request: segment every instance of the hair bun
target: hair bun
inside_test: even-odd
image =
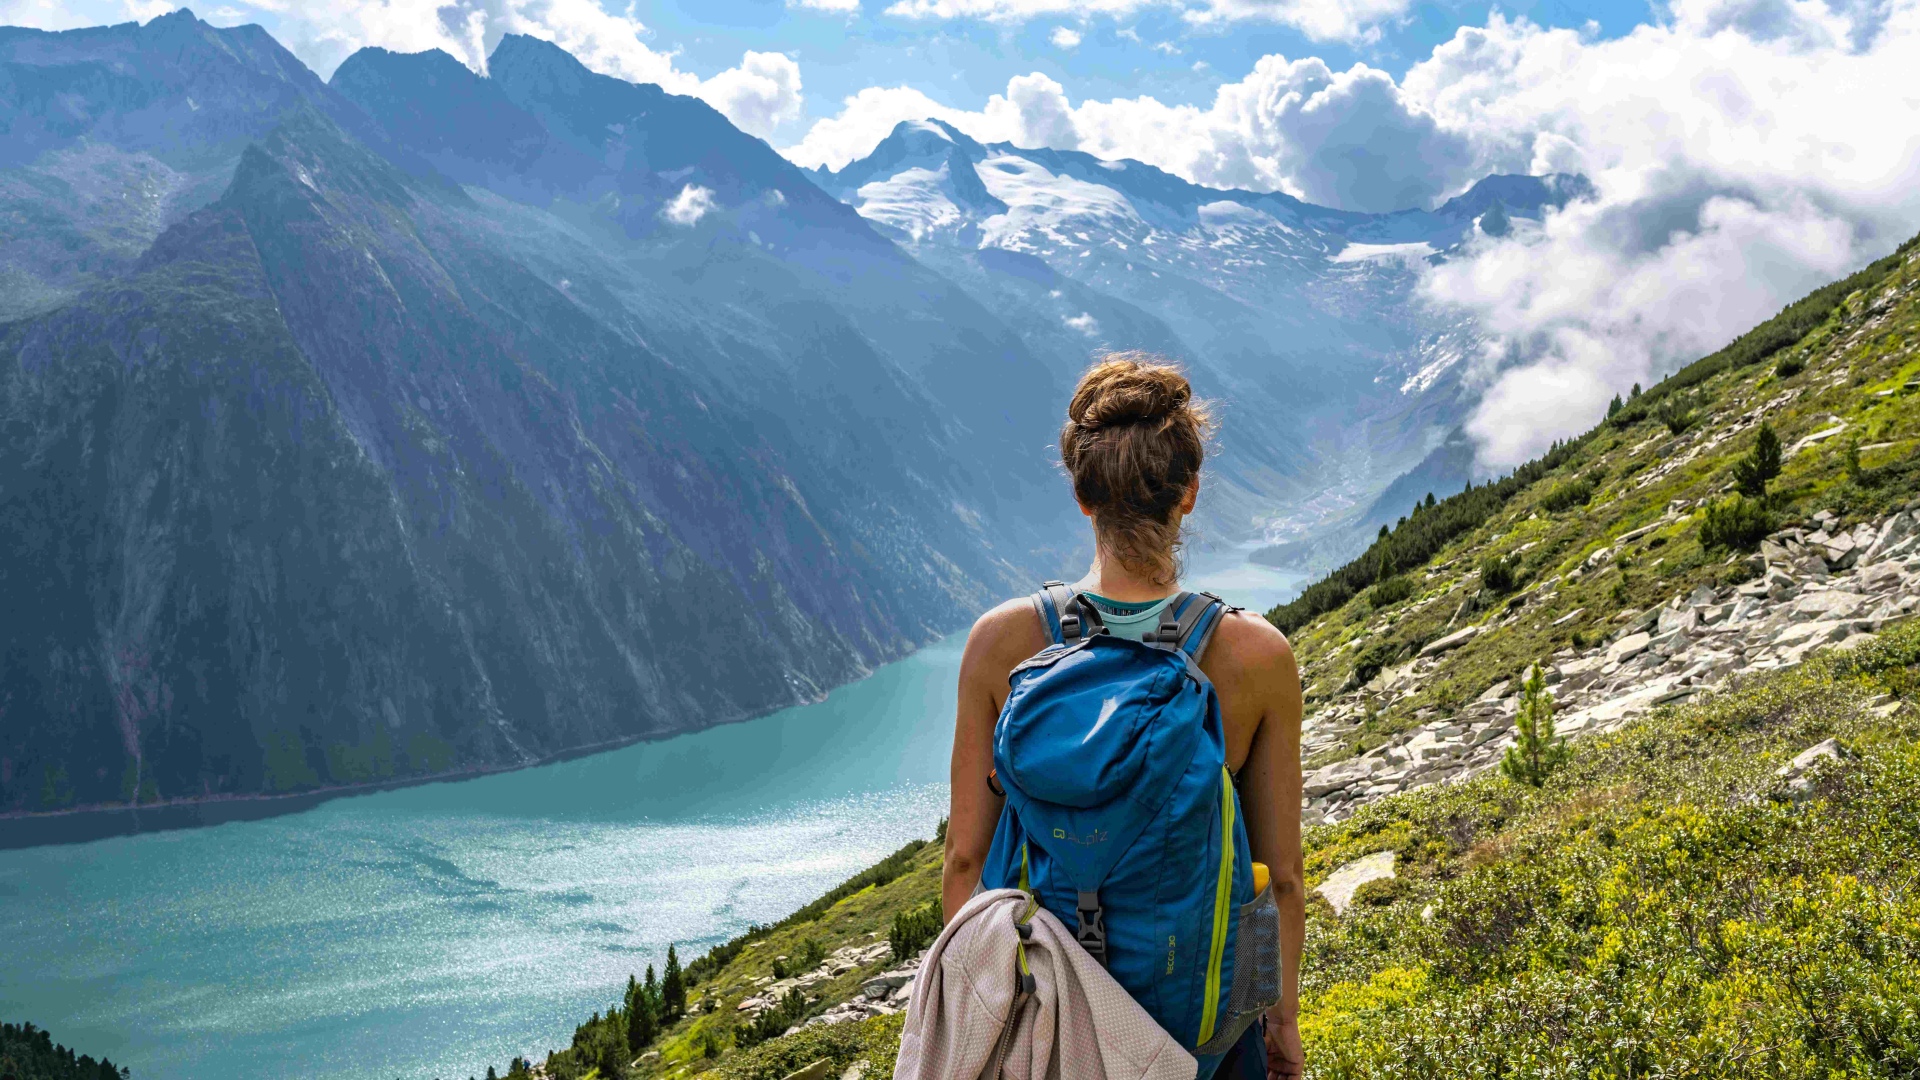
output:
[[[1098,546],[1123,564],[1168,586],[1176,582],[1182,502],[1194,491],[1205,454],[1205,439],[1210,423],[1206,404],[1194,399],[1188,381],[1177,368],[1147,353],[1108,354],[1082,377],[1070,401],[1060,437],[1061,459],[1072,480],[1076,500],[1093,515]]]
[[[1088,372],[1081,382],[1070,404],[1069,419],[1084,429],[1095,430],[1131,424],[1162,421],[1189,407],[1192,395],[1188,380],[1175,368],[1161,363],[1143,363],[1139,358],[1123,354],[1108,358]]]

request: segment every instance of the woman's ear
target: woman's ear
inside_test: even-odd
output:
[[[1076,499],[1076,504],[1082,514],[1090,519],[1094,518],[1094,511],[1083,503]]]
[[[1201,481],[1196,477],[1188,489],[1178,511],[1182,516],[1191,515],[1195,509]]]

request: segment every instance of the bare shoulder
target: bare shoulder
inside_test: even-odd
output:
[[[981,615],[970,630],[965,651],[965,662],[968,666],[1003,675],[1019,663],[1043,649],[1048,643],[1048,638],[1030,598],[1022,597],[1005,601]]]
[[[1282,632],[1260,615],[1245,610],[1226,614],[1208,649],[1208,666],[1221,668],[1221,674],[1251,677],[1297,676],[1296,663],[1290,643]]]

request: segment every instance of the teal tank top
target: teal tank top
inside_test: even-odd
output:
[[[1112,600],[1089,592],[1080,594],[1099,611],[1104,626],[1115,636],[1137,641],[1144,640],[1147,634],[1157,628],[1161,614],[1178,594],[1147,602],[1124,602]]]

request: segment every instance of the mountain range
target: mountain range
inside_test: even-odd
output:
[[[1229,400],[1207,520],[1222,537],[1249,538],[1336,473],[1377,487],[1437,445],[1462,408],[1450,366],[1473,332],[1416,310],[1407,259],[1440,258],[1474,229],[1505,228],[1581,192],[1578,178],[1495,177],[1435,211],[1358,216],[1266,194],[1204,190],[1136,163],[980,144],[937,124],[902,125],[866,159],[831,174],[805,172],[698,100],[594,73],[550,42],[509,35],[480,76],[444,54],[361,50],[323,82],[258,27],[215,28],[183,10],[148,22],[55,33],[0,27],[0,513],[10,541],[0,599],[0,811],[13,813],[299,791],[514,766],[561,753],[707,726],[809,699],[956,627],[991,600],[1063,569],[1085,544],[1050,461],[1051,430],[1071,381],[1097,347],[1147,348],[1185,359],[1203,393]]]

